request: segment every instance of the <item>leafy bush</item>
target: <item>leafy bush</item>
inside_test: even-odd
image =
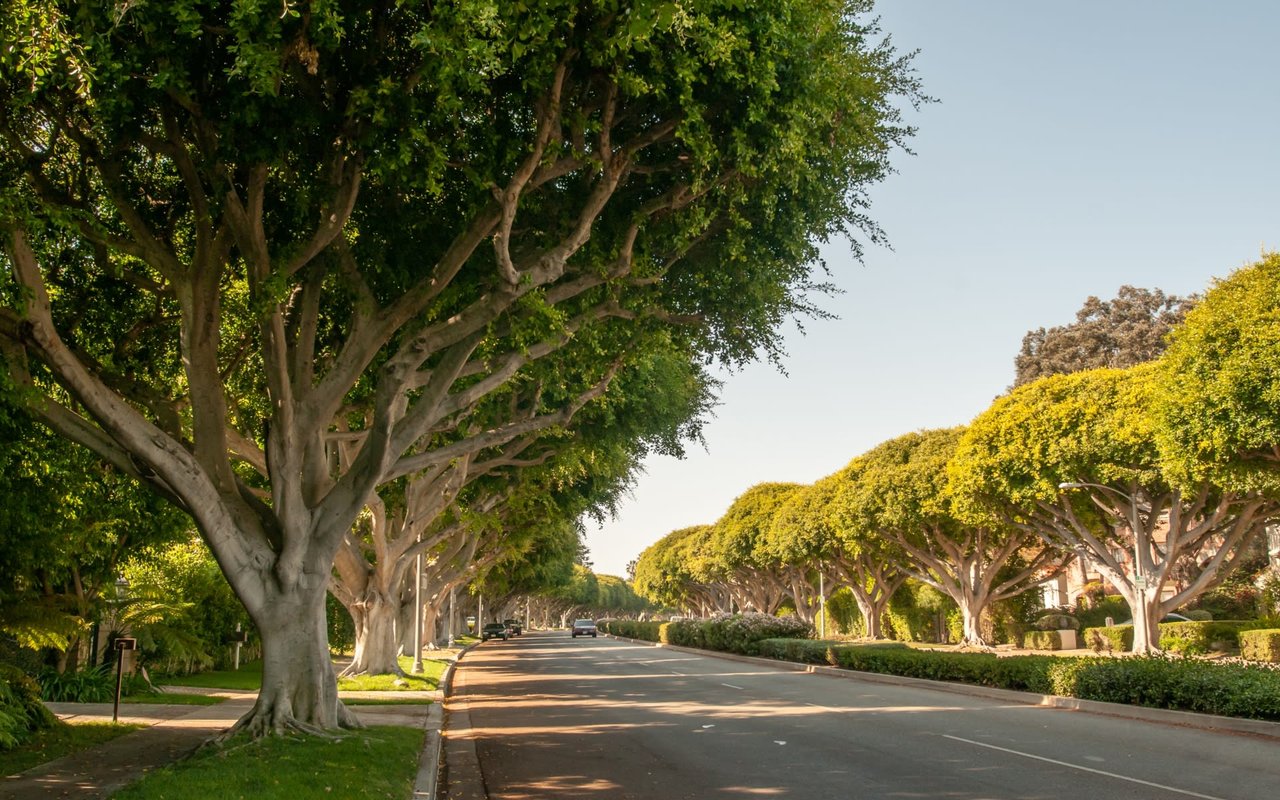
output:
[[[1023,637],[1022,648],[1038,650],[1058,650],[1067,649],[1060,630],[1037,630],[1028,630]]]
[[[1213,650],[1233,649],[1239,646],[1239,638],[1242,631],[1268,627],[1268,622],[1257,620],[1200,621],[1165,623],[1160,623],[1160,648],[1171,652],[1191,655],[1208,653]]]
[[[123,569],[131,585],[130,611],[133,634],[137,637],[140,652],[155,673],[185,674],[206,669],[230,667],[234,649],[226,642],[238,623],[250,634],[249,653],[242,653],[243,658],[253,658],[258,646],[256,632],[242,605],[235,596],[205,544],[197,537],[184,542],[157,549],[150,549],[130,560]]]
[[[0,663],[0,751],[11,749],[25,741],[36,731],[56,725],[56,718],[40,703],[40,686],[31,678],[15,667]]]
[[[1226,664],[1165,656],[1112,658],[1108,657],[1066,658],[1054,656],[1015,656],[999,658],[991,654],[931,651],[879,645],[839,645],[828,648],[832,662],[844,668],[932,680],[949,681],[1085,699],[1257,719],[1280,720],[1280,671],[1252,665]]]
[[[609,634],[646,641],[658,642],[660,629],[664,623],[653,621],[619,620],[598,620],[597,625],[598,629]]]
[[[1280,720],[1280,672],[1250,665],[1226,664],[1156,655],[1139,657],[1111,658],[1063,659],[1051,668],[1051,682],[1055,694],[1092,700],[1248,718]]]
[[[115,678],[111,663],[105,663],[95,668],[59,673],[52,669],[45,670],[40,676],[39,683],[43,700],[53,702],[103,703],[113,701],[115,692]]]
[[[1242,631],[1239,637],[1241,657],[1248,660],[1261,662],[1280,663],[1280,629],[1269,628],[1256,630]]]
[[[753,654],[757,652],[756,644],[764,639],[777,638],[809,638],[813,632],[811,626],[795,617],[777,617],[756,613],[721,615],[707,620],[687,620],[668,623],[660,635],[667,644],[745,654]]]
[[[1087,627],[1082,633],[1084,646],[1089,648],[1096,652],[1126,652],[1131,649],[1133,641],[1133,625],[1121,625],[1106,627]]]
[[[830,641],[790,638],[773,638],[762,640],[755,645],[759,656],[797,663],[814,664],[827,664],[831,662],[830,649],[836,644]]]
[[[955,603],[949,597],[930,586],[910,578],[891,598],[885,621],[887,634],[901,641],[943,641],[949,629],[948,614],[956,610]]]
[[[1040,617],[1034,622],[1034,627],[1037,631],[1076,630],[1080,630],[1080,621],[1073,616],[1063,613],[1051,613]]]
[[[1209,621],[1213,620],[1213,615],[1208,611],[1201,609],[1189,609],[1182,614],[1190,620],[1195,621]]]
[[[1087,601],[1085,597],[1081,597],[1075,614],[1083,629],[1094,627],[1104,627],[1109,616],[1113,622],[1131,618],[1132,614],[1127,603],[1122,597],[1114,595],[1100,596]]]

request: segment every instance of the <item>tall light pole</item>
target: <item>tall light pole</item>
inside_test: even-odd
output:
[[[1133,609],[1135,633],[1142,631],[1141,639],[1135,638],[1135,652],[1147,654],[1157,649],[1152,645],[1150,628],[1148,624],[1148,613],[1146,593],[1147,583],[1143,568],[1141,545],[1138,534],[1137,502],[1133,496],[1109,486],[1085,482],[1065,482],[1059,484],[1058,489],[1065,490],[1088,488],[1096,488],[1123,498],[1128,502],[1130,527],[1133,538],[1134,576],[1133,580],[1135,601]]]
[[[821,562],[819,565],[819,594],[820,616],[820,638],[825,640],[826,636],[825,586],[825,581],[824,566]]]
[[[414,659],[411,669],[411,674],[422,674],[424,670],[422,655],[422,613],[423,609],[421,597],[422,590],[423,556],[420,551],[415,558],[414,622]],[[420,542],[420,533],[416,540]]]

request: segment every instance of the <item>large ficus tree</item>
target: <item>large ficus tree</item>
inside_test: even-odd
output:
[[[1053,573],[1062,559],[1056,550],[1032,534],[991,515],[968,513],[949,485],[948,472],[964,428],[929,430],[907,434],[883,443],[854,460],[844,472],[845,483],[835,504],[849,529],[888,540],[901,571],[954,599],[962,614],[964,644],[985,645],[981,620],[992,604],[1032,590],[1038,581]]]
[[[356,724],[338,699],[325,641],[324,596],[335,551],[379,486],[493,450],[533,431],[564,423],[574,410],[604,392],[635,350],[625,330],[671,325],[700,357],[739,362],[775,348],[777,323],[805,307],[818,239],[839,232],[877,234],[865,215],[866,187],[885,176],[889,151],[905,137],[892,100],[919,96],[908,66],[857,17],[864,4],[824,1],[377,2],[134,3],[4,0],[0,10],[0,229],[6,268],[0,334],[6,369],[37,396],[32,409],[50,427],[157,490],[191,515],[263,637],[265,678],[256,708],[241,723],[256,733]],[[532,364],[583,337],[599,344],[565,378],[559,407],[521,377]],[[484,412],[494,392],[509,393],[507,419]]]
[[[1153,410],[1163,382],[1158,363],[1121,370],[1099,369],[1039,379],[998,400],[969,426],[952,468],[955,492],[1003,516],[1009,523],[1091,563],[1129,604],[1135,616],[1134,651],[1145,652],[1159,648],[1158,624],[1165,614],[1195,599],[1228,573],[1245,551],[1242,545],[1260,532],[1276,504],[1255,491],[1220,486],[1207,479],[1174,481],[1157,445],[1160,424]]]

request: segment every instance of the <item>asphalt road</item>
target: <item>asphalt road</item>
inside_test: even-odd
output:
[[[487,794],[494,800],[537,798],[661,799],[688,798],[945,798],[949,800],[1130,800],[1270,800],[1280,796],[1280,741],[1010,703],[950,693],[784,671],[608,639],[572,638],[566,633],[529,633],[508,642],[492,641],[472,651],[461,663],[456,692],[466,703]]]

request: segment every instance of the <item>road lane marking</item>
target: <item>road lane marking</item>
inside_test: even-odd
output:
[[[738,686],[732,684],[726,683],[721,683],[721,685],[730,688],[740,690],[744,690],[744,687]]]
[[[946,734],[941,734],[945,738],[973,745],[1073,769],[1159,789],[1204,800],[1225,800],[1224,798],[1195,792],[1101,770],[1083,766],[981,742]]]
[[[813,703],[806,702],[805,705],[806,705],[826,711],[836,712],[838,710],[833,708]]]

